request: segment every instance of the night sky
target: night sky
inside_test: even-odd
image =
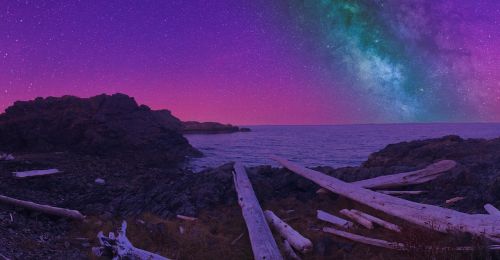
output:
[[[86,97],[104,93],[124,93],[135,97],[137,101],[157,109],[166,108],[183,120],[217,121],[240,124],[316,124],[418,122],[483,122],[500,121],[500,0],[282,0],[227,0],[91,1],[20,1],[0,0],[0,111],[18,100],[28,100],[40,96],[76,95]]]

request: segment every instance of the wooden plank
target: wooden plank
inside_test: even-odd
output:
[[[355,209],[351,209],[351,213],[352,212],[361,216],[366,219],[383,227],[390,230],[397,232],[401,232],[401,228],[398,226],[394,224],[381,219],[374,216],[370,215],[366,213]]]
[[[13,172],[13,177],[18,178],[22,178],[33,177],[50,175],[58,173],[60,173],[61,172],[57,169],[49,169],[45,170],[37,170],[27,171],[17,172]]]
[[[233,175],[235,187],[238,197],[238,202],[242,210],[242,213],[245,220],[248,231],[255,260],[261,260],[265,259],[268,260],[283,259],[269,227],[263,212],[257,199],[245,169],[243,165],[239,163],[235,163],[234,168]]]
[[[483,236],[494,241],[500,241],[500,218],[491,215],[479,214],[472,215],[441,207],[414,202],[369,190],[356,185],[344,182],[335,178],[288,161],[284,159],[275,157],[274,159],[287,168],[292,171],[335,193],[386,213],[386,214],[400,218],[414,224],[445,233],[458,231],[465,232],[478,236]]]
[[[354,213],[347,209],[344,209],[340,210],[340,213],[354,221],[359,224],[368,229],[372,229],[374,228],[373,223],[369,220],[364,218],[364,217]]]
[[[354,224],[353,223],[349,221],[333,215],[321,210],[317,210],[317,218],[321,220],[325,221],[340,227],[347,229],[352,228]]]

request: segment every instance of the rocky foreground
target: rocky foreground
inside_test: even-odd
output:
[[[15,160],[0,161],[0,195],[65,208],[78,210],[88,217],[83,221],[75,221],[0,204],[0,258],[21,259],[92,259],[91,247],[98,245],[96,236],[99,231],[114,231],[124,219],[129,223],[128,235],[135,246],[175,259],[205,259],[212,258],[239,259],[252,259],[252,253],[234,188],[231,163],[201,172],[192,172],[181,167],[185,157],[197,153],[182,136],[180,122],[167,111],[153,111],[122,94],[82,99],[71,97],[40,99],[34,101],[17,103],[0,116],[0,144],[3,150],[14,153]],[[413,190],[428,190],[425,194],[404,196],[409,200],[446,207],[469,213],[484,213],[483,204],[490,203],[500,209],[500,138],[491,140],[473,139],[465,140],[457,136],[448,136],[441,138],[392,144],[373,154],[359,167],[332,168],[325,166],[314,169],[348,182],[389,174],[419,169],[439,160],[450,159],[457,161],[458,166],[432,182],[407,188]],[[302,257],[306,259],[412,259],[416,258],[453,259],[467,258],[492,259],[500,256],[481,251],[469,254],[445,253],[424,250],[399,253],[349,242],[319,231],[327,224],[316,219],[316,210],[321,209],[333,213],[345,208],[369,209],[330,193],[317,194],[317,185],[285,169],[268,166],[248,168],[249,177],[262,207],[272,210],[314,243],[314,251]],[[355,232],[415,245],[434,243],[471,245],[471,238],[460,240],[424,231],[388,217],[393,222],[405,227],[406,232],[396,234],[380,231],[376,234],[359,229]],[[12,177],[12,171],[58,168],[62,173],[41,177],[18,179]],[[176,215],[196,217],[195,221],[179,220]],[[444,202],[455,197],[465,198],[450,205]]]

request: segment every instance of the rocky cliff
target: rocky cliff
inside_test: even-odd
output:
[[[72,96],[40,98],[30,101],[17,101],[0,116],[0,147],[10,152],[56,152],[69,151],[87,154],[103,156],[125,155],[143,161],[159,163],[168,163],[180,161],[189,155],[200,153],[190,145],[180,132],[183,123],[166,110],[154,111],[144,105],[138,105],[134,99],[124,94],[102,95],[89,98],[81,98]]]

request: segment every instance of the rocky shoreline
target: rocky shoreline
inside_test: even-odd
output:
[[[0,117],[0,145],[7,152],[13,152],[15,159],[0,160],[0,194],[37,203],[77,210],[88,217],[82,222],[47,215],[0,203],[0,255],[12,259],[93,259],[90,248],[97,245],[97,231],[113,231],[123,219],[129,222],[130,239],[138,247],[176,259],[197,259],[223,257],[227,259],[252,259],[252,254],[234,187],[231,162],[216,168],[195,172],[181,166],[187,157],[199,154],[182,135],[182,122],[166,111],[154,111],[145,106],[139,106],[132,98],[120,94],[111,96],[104,95],[86,99],[71,97],[38,99],[28,102],[18,102]],[[402,196],[408,200],[451,208],[468,213],[484,213],[483,205],[489,203],[500,209],[500,139],[463,139],[457,136],[446,136],[441,138],[392,144],[373,154],[359,167],[332,168],[324,165],[313,169],[348,182],[420,169],[439,160],[450,159],[459,163],[455,168],[431,182],[413,186],[411,190],[427,190],[424,194]],[[350,243],[319,231],[324,224],[315,218],[317,208],[336,212],[344,207],[364,207],[330,193],[317,193],[319,186],[285,169],[264,165],[247,169],[250,180],[262,206],[286,217],[289,223],[313,240],[315,247],[304,259],[356,259],[369,257],[375,259],[412,259],[423,254],[412,252],[401,253]],[[62,173],[23,179],[12,178],[12,172],[56,168]],[[449,241],[449,238],[429,234],[424,231],[414,232],[421,241]],[[419,242],[400,235],[389,234],[391,239],[413,243]],[[177,215],[196,217],[195,221],[178,220]],[[454,197],[465,198],[452,204],[444,201]],[[470,254],[452,256],[470,259]]]
[[[103,158],[96,156],[83,156],[69,152],[59,153],[16,154],[16,160],[0,162],[0,187],[4,195],[51,205],[79,210],[91,218],[98,229],[107,221],[122,219],[141,219],[146,214],[155,218],[173,220],[177,214],[198,217],[207,214],[217,214],[217,209],[238,209],[232,178],[232,163],[197,173],[174,167],[155,167],[137,162],[128,162],[118,158]],[[468,213],[483,213],[482,205],[489,203],[500,208],[500,139],[486,140],[475,139],[465,140],[454,135],[441,138],[388,145],[381,151],[374,153],[361,167],[349,167],[334,169],[330,167],[317,167],[316,170],[349,182],[399,172],[415,170],[441,159],[453,159],[460,164],[449,173],[427,184],[418,185],[412,189],[429,190],[426,194],[406,196],[404,198],[419,202],[453,208]],[[40,256],[52,256],[57,259],[69,257],[88,258],[88,246],[96,241],[94,237],[84,237],[89,241],[74,244],[68,236],[85,234],[89,224],[75,225],[70,221],[0,204],[0,244],[7,245],[0,249],[0,253],[15,259],[28,259]],[[307,206],[327,200],[333,202],[340,199],[332,193],[326,197],[316,193],[317,185],[284,169],[268,166],[250,167],[249,175],[260,202],[264,205],[272,205],[280,201],[289,200],[301,205],[300,211],[311,213],[317,209]],[[64,172],[56,175],[23,180],[12,179],[11,171],[58,167]],[[444,201],[457,195],[466,199],[448,206]],[[105,185],[95,183],[96,178],[105,179]],[[28,241],[38,246],[31,248],[24,245]],[[321,259],[317,255],[307,259]],[[54,246],[57,252],[49,251]]]

